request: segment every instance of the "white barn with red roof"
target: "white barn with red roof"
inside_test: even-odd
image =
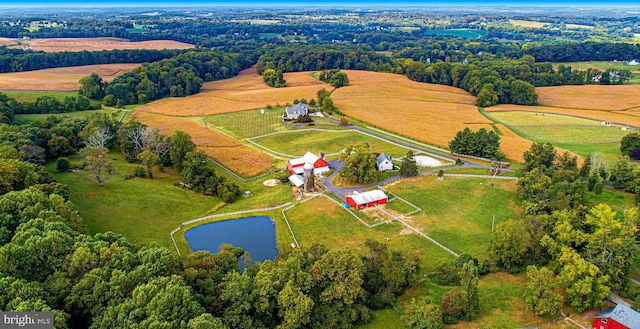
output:
[[[320,157],[310,152],[306,152],[304,156],[300,158],[294,159],[288,161],[288,169],[291,174],[303,175],[303,168],[306,163],[313,165],[315,175],[321,175],[326,172],[330,171],[327,161]]]

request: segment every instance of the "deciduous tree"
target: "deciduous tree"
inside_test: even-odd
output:
[[[538,316],[552,316],[558,314],[561,309],[563,298],[558,292],[559,286],[555,280],[553,271],[552,271],[545,267],[538,268],[535,266],[527,266],[527,276],[528,280],[525,295],[525,302],[528,309]]]

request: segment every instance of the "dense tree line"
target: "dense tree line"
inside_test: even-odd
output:
[[[523,48],[524,53],[535,57],[537,61],[546,62],[563,62],[586,61],[601,61],[628,60],[640,58],[640,44],[624,43],[590,42],[582,43],[570,43],[544,44]]]
[[[144,103],[167,96],[176,96],[180,97],[194,94],[199,92],[203,82],[228,78],[236,75],[239,71],[248,67],[253,63],[253,58],[234,53],[225,53],[217,51],[199,50],[193,50],[181,54],[175,57],[151,63],[146,63],[130,72],[117,77],[110,83],[103,82],[96,75],[81,79],[81,92],[86,96],[98,99],[102,96],[103,104],[110,106],[122,106],[130,104]]]
[[[20,49],[9,49],[0,45],[0,73],[30,71],[51,68],[88,65],[101,64],[126,63],[135,63],[154,62],[164,59],[173,57],[185,51],[181,50],[114,50],[71,52],[41,52],[27,51]]]

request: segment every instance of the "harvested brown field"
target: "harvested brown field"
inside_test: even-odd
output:
[[[580,86],[569,86],[539,87],[535,89],[539,96],[538,100],[538,104],[546,106],[577,109],[598,110],[619,111],[640,106],[640,86],[636,85],[584,85]]]
[[[152,40],[136,42],[131,42],[126,39],[118,38],[99,37],[95,38],[40,38],[28,40],[19,40],[20,44],[14,44],[8,48],[22,48],[28,45],[34,51],[56,52],[67,51],[72,52],[110,50],[119,49],[153,49],[157,50],[166,49],[186,49],[195,47],[193,45],[171,40]],[[0,42],[7,42],[11,39],[5,39]]]
[[[255,68],[251,68],[242,71],[238,76],[228,79],[205,83],[200,93],[183,98],[167,98],[139,107],[138,110],[152,113],[183,116],[202,116],[262,108],[268,105],[276,106],[291,103],[296,99],[306,98],[308,100],[316,98],[317,91],[323,88],[329,90],[333,87],[312,77],[310,72],[287,73],[283,76],[287,82],[287,88],[273,88],[266,85],[263,81],[261,76],[257,74]]]
[[[194,143],[210,157],[239,174],[248,177],[256,175],[270,168],[274,160],[267,154],[247,146],[241,144],[236,140],[213,129],[203,126],[195,121],[183,118],[152,114],[139,111],[136,109],[133,114],[137,120],[151,127],[158,127],[163,134],[171,135],[176,130],[180,130],[187,133],[191,136]]]
[[[76,91],[80,88],[79,80],[83,77],[87,76],[93,73],[100,75],[106,81],[111,81],[116,77],[127,72],[130,72],[141,64],[101,64],[99,65],[93,65],[69,67],[46,69],[26,72],[4,73],[0,74],[0,90],[24,90],[47,91]]]
[[[332,95],[335,106],[347,115],[375,126],[383,128],[412,138],[443,147],[448,147],[448,142],[455,136],[456,132],[468,127],[474,130],[481,128],[491,129],[491,122],[479,113],[475,104],[475,97],[460,89],[446,86],[414,82],[402,75],[361,71],[344,71],[349,77],[350,85],[336,90]]]
[[[0,46],[11,46],[16,45],[16,42],[12,39],[8,38],[0,37]]]

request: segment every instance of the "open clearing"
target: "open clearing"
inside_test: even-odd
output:
[[[519,20],[509,19],[509,23],[515,26],[518,26],[530,28],[541,28],[550,23],[539,22],[535,21]]]
[[[151,127],[158,127],[163,134],[171,135],[176,130],[181,130],[191,135],[193,142],[210,157],[226,167],[241,175],[248,177],[254,176],[263,172],[268,169],[273,165],[274,161],[269,155],[250,147],[241,144],[240,142],[217,131],[206,127],[193,120],[190,120],[186,118],[172,117],[141,112],[136,109],[133,113],[137,120]]]
[[[324,88],[330,91],[333,87],[312,77],[310,72],[285,73],[284,77],[287,82],[287,88],[273,88],[266,85],[253,67],[242,71],[239,75],[233,78],[205,83],[200,93],[183,98],[166,98],[140,107],[140,111],[179,116],[201,116],[263,108],[269,105],[276,106],[292,104],[294,100],[304,98],[308,100],[316,98],[317,91]]]
[[[280,153],[296,156],[302,156],[305,152],[310,151],[316,154],[323,152],[326,154],[334,154],[338,153],[347,147],[359,144],[367,143],[372,151],[380,153],[384,152],[395,158],[406,155],[408,150],[403,147],[391,144],[386,141],[355,131],[330,131],[308,130],[302,130],[275,134],[258,138],[252,139],[252,141],[264,147]]]
[[[640,127],[640,111],[633,109],[626,111],[587,110],[583,109],[568,108],[544,106],[527,106],[506,104],[502,104],[485,109],[491,116],[493,112],[502,111],[519,111],[534,112],[556,114],[579,117],[589,119],[596,120],[601,122],[606,121],[616,124],[633,126],[634,127]]]
[[[439,182],[435,176],[421,177],[390,184],[384,187],[389,191],[424,209],[407,220],[425,233],[458,253],[468,253],[482,260],[487,257],[487,248],[491,239],[491,231],[492,219],[495,214],[495,223],[517,218],[519,211],[518,201],[515,195],[516,182],[486,179],[447,177]],[[386,206],[391,209],[395,209],[393,201]]]
[[[153,49],[157,50],[166,49],[184,49],[193,48],[194,45],[171,40],[152,40],[136,42],[132,42],[121,38],[97,37],[95,38],[40,38],[28,40],[2,38],[0,42],[7,44],[9,48],[22,48],[27,45],[34,51],[56,52],[67,51],[72,52],[123,49]],[[15,43],[10,46],[9,42]]]
[[[640,68],[637,66],[632,66],[623,61],[619,61],[615,62],[611,61],[586,61],[582,62],[552,62],[553,67],[557,69],[558,66],[563,65],[566,67],[570,67],[574,70],[586,71],[589,68],[601,70],[622,70],[624,69],[633,71],[636,70],[636,71]]]
[[[529,112],[516,111],[512,112],[490,112],[492,117],[526,134],[534,137],[552,142],[571,143],[615,143],[620,141],[630,131],[623,131],[620,126],[610,126],[602,125],[600,121],[590,120],[571,116]]]
[[[24,72],[4,73],[0,74],[0,90],[22,90],[45,91],[76,91],[80,88],[79,80],[83,77],[87,76],[93,73],[100,75],[104,81],[110,82],[118,76],[131,71],[141,64],[105,64],[69,67],[47,69]]]

